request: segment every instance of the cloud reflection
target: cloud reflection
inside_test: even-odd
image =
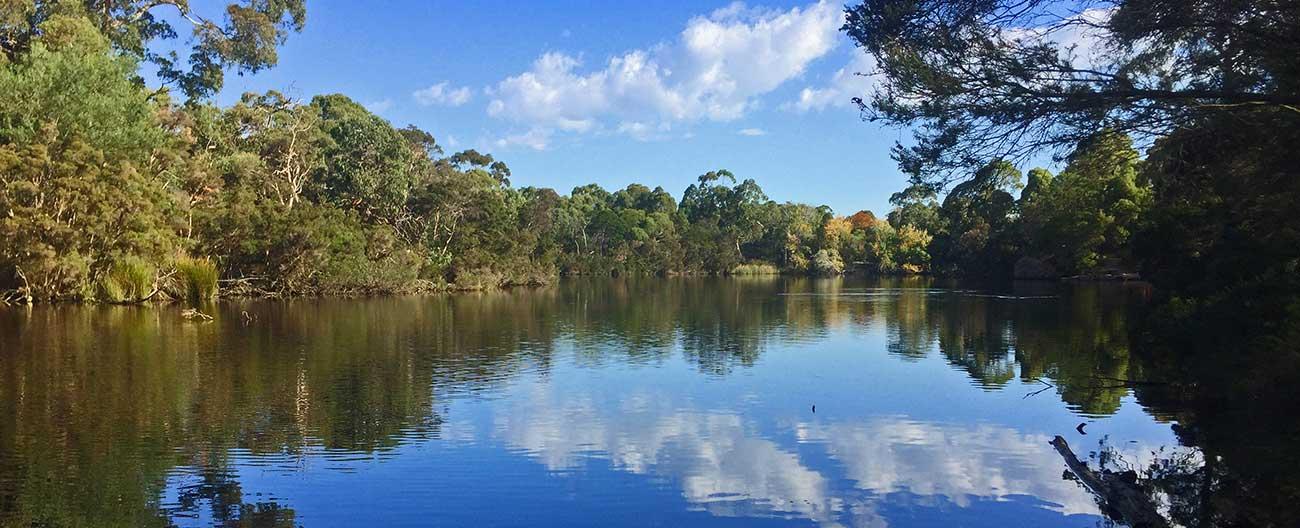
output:
[[[1099,515],[1091,496],[1072,482],[1061,480],[1062,462],[1047,444],[1049,438],[990,424],[948,424],[924,422],[896,416],[873,417],[861,422],[797,422],[783,426],[753,422],[740,413],[704,409],[647,391],[629,390],[619,395],[571,394],[540,381],[494,415],[494,438],[524,452],[554,472],[579,472],[591,458],[605,461],[615,470],[648,476],[678,490],[688,502],[715,515],[731,517],[782,517],[807,519],[824,526],[889,526],[884,513],[891,503],[907,502],[912,511],[918,506],[970,508],[974,503],[1000,502],[1011,508],[1033,508],[1061,515]]]

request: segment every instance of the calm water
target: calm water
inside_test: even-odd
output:
[[[1163,446],[1178,446],[1169,422],[1137,402],[1127,388],[1098,380],[1142,377],[1129,358],[1125,313],[1144,291],[1119,285],[978,290],[925,281],[770,279],[576,280],[541,289],[446,297],[232,302],[212,306],[213,323],[186,322],[177,307],[146,308],[66,306],[0,310],[0,524],[75,526],[610,526],[1093,526],[1105,522],[1090,494],[1062,476],[1064,465],[1047,442],[1059,433],[1084,454],[1103,439],[1136,462]]]

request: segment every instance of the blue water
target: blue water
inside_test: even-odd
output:
[[[44,388],[39,410],[12,401],[0,472],[0,510],[12,523],[39,519],[41,510],[62,510],[74,519],[201,526],[238,522],[272,526],[1094,526],[1104,521],[1091,494],[1062,475],[1065,466],[1047,441],[1062,434],[1083,456],[1103,439],[1136,464],[1160,447],[1177,445],[1168,425],[1152,417],[1125,388],[1109,388],[1092,375],[1124,375],[1125,350],[1114,350],[1132,292],[1036,289],[1033,294],[898,281],[778,279],[742,281],[663,280],[619,282],[573,281],[543,289],[452,297],[242,302],[212,307],[219,320],[205,324],[183,321],[171,307],[139,309],[110,322],[66,308],[5,320],[6,380],[54,386],[91,375],[129,378],[104,389]],[[125,495],[141,505],[74,497],[77,488],[128,485],[99,475],[126,467],[141,490]],[[32,492],[31,468],[51,450],[86,467],[55,472],[55,491]],[[47,408],[102,398],[97,415],[70,419]],[[112,449],[77,443],[37,448],[90,430],[111,437]],[[57,373],[37,366],[64,363]],[[118,455],[131,463],[96,460]]]

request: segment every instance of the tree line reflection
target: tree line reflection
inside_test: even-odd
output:
[[[176,309],[58,306],[0,312],[0,506],[0,525],[165,526],[176,516],[203,516],[223,525],[293,526],[296,518],[289,506],[245,496],[231,469],[234,448],[253,455],[301,456],[312,447],[375,454],[415,439],[440,437],[449,400],[495,392],[520,377],[546,377],[561,354],[570,353],[577,365],[656,364],[681,356],[704,376],[725,376],[755,364],[770,347],[819,340],[834,331],[884,326],[889,353],[906,362],[937,354],[986,390],[999,390],[1013,378],[1049,380],[1069,407],[1088,416],[1115,413],[1128,388],[1098,379],[1139,379],[1145,376],[1130,358],[1125,306],[1142,296],[1141,290],[1117,287],[1045,290],[1022,286],[1001,297],[954,290],[929,279],[901,279],[863,285],[839,279],[678,279],[577,281],[539,289],[439,297],[225,303],[209,307],[216,320],[204,325],[183,320]],[[177,468],[195,468],[175,504],[159,503],[168,477]]]

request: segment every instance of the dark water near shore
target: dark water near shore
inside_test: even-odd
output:
[[[770,279],[578,280],[540,289],[434,297],[228,302],[209,307],[214,322],[190,323],[174,308],[58,306],[0,310],[0,525],[103,526],[1001,526],[1084,527],[1105,523],[1091,494],[1062,475],[1064,465],[1047,441],[1061,434],[1083,455],[1103,441],[1135,466],[1179,448],[1171,413],[1139,401],[1125,381],[1150,375],[1129,354],[1128,318],[1147,291],[1126,285],[1043,285],[982,289],[924,280]]]

